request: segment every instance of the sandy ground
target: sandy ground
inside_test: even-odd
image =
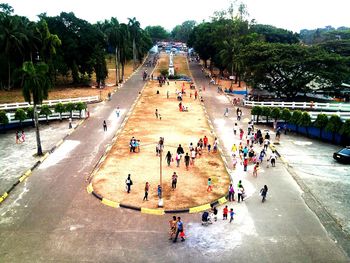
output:
[[[209,153],[205,150],[200,158],[199,157],[187,172],[183,160],[178,169],[174,161],[169,168],[167,166],[164,155],[169,151],[175,156],[177,146],[181,144],[184,148],[185,152],[189,152],[189,143],[195,144],[206,135],[209,139],[209,143],[213,144],[214,139],[211,134],[205,115],[199,101],[189,97],[189,85],[186,84],[187,96],[184,97],[183,104],[189,108],[189,112],[179,112],[175,91],[181,89],[182,82],[170,82],[170,85],[159,88],[157,82],[153,81],[148,83],[130,118],[114,144],[109,154],[92,181],[94,190],[105,198],[126,204],[151,208],[156,208],[158,203],[157,188],[159,182],[160,158],[156,156],[155,148],[160,137],[165,137],[165,145],[162,163],[163,177],[163,196],[165,209],[176,209],[196,206],[210,202],[224,195],[229,183],[229,178],[220,155],[216,153]],[[129,153],[129,142],[132,137],[141,140],[141,153]],[[131,194],[126,194],[125,179],[130,172],[133,183]],[[171,190],[171,177],[174,171],[178,174],[178,182],[176,191]],[[150,182],[149,201],[143,201],[145,182]],[[209,177],[213,179],[213,190],[210,194],[207,190],[207,181]],[[162,117],[161,121],[154,116],[156,107]],[[170,94],[170,98],[165,97],[168,90]],[[159,90],[160,94],[155,93]]]

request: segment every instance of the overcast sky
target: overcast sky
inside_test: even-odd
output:
[[[179,0],[172,1],[156,0],[97,0],[93,1],[85,0],[7,0],[2,1],[9,4],[14,8],[16,14],[26,16],[32,20],[37,20],[36,15],[45,12],[50,16],[58,15],[61,11],[70,12],[74,12],[77,17],[87,20],[92,23],[113,17],[117,17],[120,22],[127,22],[127,17],[136,17],[143,28],[149,25],[160,25],[170,30],[176,25],[181,23],[186,20],[195,20],[199,22],[205,20],[209,20],[215,10],[227,9],[230,2],[229,0]],[[346,26],[350,27],[350,0],[242,0],[247,6],[250,15],[250,19],[254,19],[259,23],[272,25],[299,32],[300,29],[312,29],[329,25],[336,27],[342,26]]]

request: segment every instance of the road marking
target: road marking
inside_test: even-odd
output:
[[[227,201],[226,197],[221,197],[223,198],[218,199],[219,204],[221,205],[227,202]]]
[[[23,182],[27,177],[26,175],[22,175],[19,179],[19,182]]]
[[[141,208],[141,213],[156,215],[164,215],[165,213],[163,209],[153,209],[145,208]]]
[[[211,209],[211,208],[210,204],[204,204],[206,205],[196,206],[198,207],[193,207],[189,209],[189,213],[195,213]]]
[[[119,206],[119,203],[118,203],[114,201],[109,200],[104,198],[103,197],[101,203],[106,204],[104,205],[110,206],[116,208],[120,207]]]
[[[93,191],[92,183],[90,183],[87,187],[87,191],[90,195]]]

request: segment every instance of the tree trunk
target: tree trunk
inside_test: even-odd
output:
[[[11,88],[11,69],[10,66],[11,68],[10,62],[9,60],[8,63],[8,90],[12,89]]]
[[[124,71],[125,67],[125,63],[126,62],[122,63],[121,68],[122,73],[122,77],[121,80],[124,81]]]
[[[238,83],[238,87],[241,87],[241,78],[239,74],[238,76],[239,80]]]
[[[38,105],[34,104],[34,115],[36,131],[37,150],[37,154],[38,156],[42,156],[43,154],[42,150],[40,137],[39,124],[38,117],[37,106]]]
[[[118,86],[119,82],[119,69],[118,64],[119,66],[118,55],[118,50],[117,46],[115,50],[115,54],[116,58],[115,56],[116,73],[116,86]]]
[[[238,82],[238,73],[236,71],[235,78],[235,84],[239,83]]]
[[[124,78],[122,75],[121,68],[121,54],[119,49],[118,56],[118,69],[119,79],[119,83],[122,83]]]
[[[133,38],[133,70],[136,70],[136,45],[135,38]]]

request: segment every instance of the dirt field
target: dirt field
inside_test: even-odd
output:
[[[185,55],[178,55],[174,56],[174,63],[175,73],[178,75],[183,75],[190,76],[190,74],[187,63],[186,62],[187,59]]]
[[[49,95],[48,99],[50,100],[67,98],[71,98],[92,96],[96,96],[96,95],[100,96],[100,90],[102,99],[106,98],[109,92],[112,92],[116,87],[114,86],[116,79],[115,70],[115,66],[107,58],[108,64],[107,62],[108,68],[108,77],[106,80],[106,87],[103,89],[98,89],[94,87],[57,87],[49,91]],[[9,91],[0,90],[0,103],[23,102],[24,100],[21,90],[17,89]],[[131,75],[133,71],[133,67],[132,60],[126,64],[125,69],[125,78]]]
[[[152,81],[147,84],[141,97],[123,130],[119,135],[109,154],[92,181],[94,190],[105,198],[126,204],[151,208],[156,208],[158,200],[157,189],[159,182],[160,158],[156,156],[155,148],[160,137],[165,137],[165,146],[162,160],[163,178],[163,196],[165,209],[177,209],[196,206],[210,202],[226,194],[229,182],[229,178],[219,153],[209,153],[204,149],[201,157],[196,159],[194,163],[187,172],[182,157],[180,168],[176,168],[176,162],[172,162],[168,168],[164,155],[169,151],[175,156],[177,146],[181,144],[186,152],[189,152],[189,143],[195,144],[206,135],[209,139],[209,143],[213,144],[214,139],[211,134],[201,106],[198,100],[194,100],[194,96],[190,97],[189,85],[185,84],[186,95],[182,103],[189,108],[189,112],[180,112],[178,108],[178,102],[174,90],[181,90],[182,82],[170,82],[169,86],[158,87],[156,81]],[[140,153],[129,153],[129,142],[132,136],[141,141]],[[125,192],[125,180],[130,172],[133,183],[130,195]],[[178,174],[177,190],[171,190],[171,177],[174,171]],[[150,182],[149,201],[142,201],[144,194],[144,187],[146,182]],[[213,180],[213,192],[207,193],[207,181],[209,177]],[[162,117],[161,121],[154,116],[156,107]],[[170,98],[165,95],[169,90]],[[158,89],[161,94],[156,94]]]
[[[157,67],[155,71],[155,76],[156,76],[160,75],[160,71],[166,69],[166,71],[169,67],[169,56],[162,56],[158,59],[157,66]]]

